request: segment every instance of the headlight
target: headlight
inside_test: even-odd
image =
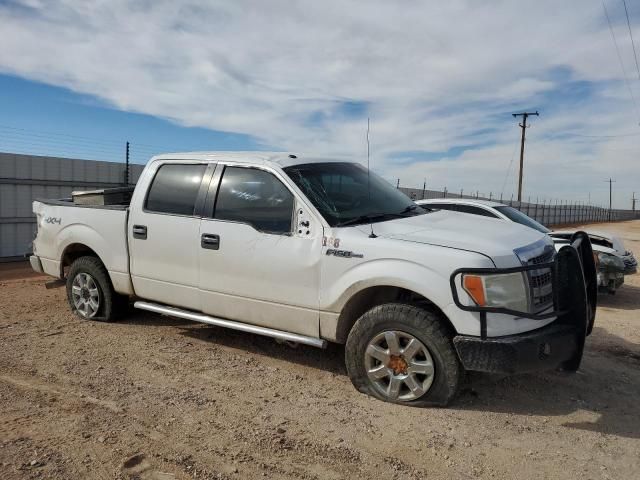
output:
[[[608,269],[619,269],[624,270],[625,267],[624,262],[621,258],[615,255],[610,254],[602,252],[600,252],[596,255],[598,255],[599,263],[603,268]]]
[[[501,308],[505,308],[525,313],[529,312],[529,304],[527,283],[523,273],[511,273],[509,274],[480,275],[474,274],[464,274],[462,277],[462,286],[467,293],[478,306]]]

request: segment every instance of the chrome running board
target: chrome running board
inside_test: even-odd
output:
[[[321,348],[326,348],[327,340],[282,331],[238,322],[227,320],[173,307],[142,301],[135,301],[134,307],[140,309],[181,318],[193,321],[227,328],[260,335],[267,336],[286,341],[289,341]]]

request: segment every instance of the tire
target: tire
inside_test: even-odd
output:
[[[69,270],[66,283],[67,298],[72,311],[82,319],[98,321],[114,321],[123,315],[128,305],[128,298],[115,292],[111,283],[107,270],[98,258],[91,256],[85,256],[77,259],[73,262]]]
[[[453,334],[439,314],[412,305],[393,303],[378,306],[365,313],[355,324],[348,336],[345,351],[345,361],[348,374],[355,388],[361,392],[387,402],[419,407],[432,406],[447,406],[457,394],[464,377],[464,371],[452,342]],[[393,355],[394,350],[401,354]]]

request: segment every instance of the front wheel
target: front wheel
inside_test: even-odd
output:
[[[354,386],[360,391],[385,401],[413,406],[446,406],[455,396],[465,375],[452,343],[452,335],[438,314],[411,305],[399,304],[384,304],[365,313],[355,324],[348,337],[345,351],[347,371]]]

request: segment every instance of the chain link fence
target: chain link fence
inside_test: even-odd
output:
[[[574,224],[621,221],[636,219],[640,219],[640,211],[634,210],[609,209],[580,203],[573,203],[565,201],[522,202],[515,201],[511,198],[505,199],[491,195],[487,197],[478,194],[465,194],[462,189],[459,193],[446,190],[431,190],[415,188],[397,187],[403,192],[414,200],[449,198],[457,198],[487,200],[499,202],[513,207],[546,226],[554,226],[566,224]]]

